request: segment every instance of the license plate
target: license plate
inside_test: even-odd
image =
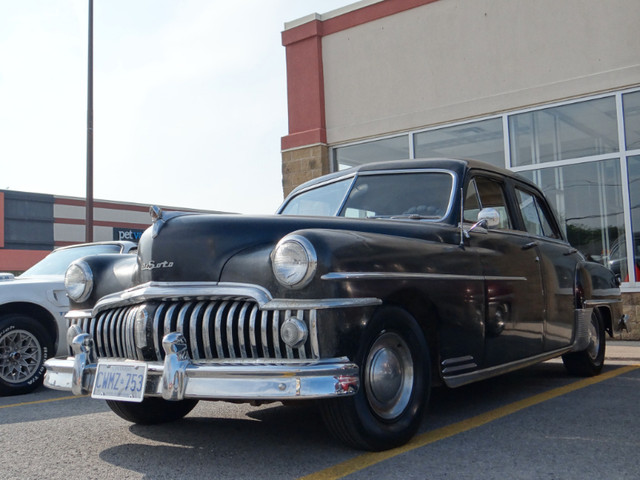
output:
[[[140,402],[143,400],[146,383],[147,371],[147,367],[146,363],[140,362],[99,362],[97,366],[95,380],[91,397],[99,399],[127,401],[130,402]]]

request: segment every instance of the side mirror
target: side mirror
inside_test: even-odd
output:
[[[476,225],[481,224],[480,226],[483,226],[483,228],[494,228],[500,225],[500,216],[497,210],[493,208],[484,208],[478,213],[478,217]]]
[[[467,230],[463,230],[464,236],[469,239],[469,233],[473,231],[479,227],[485,229],[494,228],[500,225],[500,216],[497,210],[493,208],[483,208],[478,214],[477,221]]]

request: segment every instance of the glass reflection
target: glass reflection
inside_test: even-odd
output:
[[[409,144],[408,135],[403,135],[397,137],[382,139],[364,143],[342,147],[338,147],[334,150],[335,154],[335,160],[339,170],[364,164],[380,161],[409,159]]]
[[[521,172],[522,175],[534,181],[543,191],[557,212],[561,225],[570,243],[588,258],[616,270],[623,280],[628,278],[628,270],[625,261],[620,261],[625,249],[625,234],[620,171],[618,159],[554,168],[543,169],[533,172]]]
[[[414,148],[416,158],[454,157],[463,158],[471,158],[484,161],[500,167],[505,167],[504,144],[502,122],[502,118],[496,118],[423,132],[414,135]]]
[[[626,145],[628,150],[640,149],[640,92],[636,92],[623,95],[624,117],[625,127]]]
[[[598,99],[509,116],[509,129],[512,166],[521,166],[618,152],[618,136],[615,97]]]
[[[629,191],[630,197],[632,223],[635,276],[636,281],[640,281],[640,156],[636,156],[628,158]]]

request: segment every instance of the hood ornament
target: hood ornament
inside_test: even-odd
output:
[[[155,205],[150,207],[150,211],[149,211],[152,221],[153,225],[152,234],[152,238],[156,238],[159,234],[164,225],[172,219],[181,216],[188,215],[192,215],[196,213],[188,212],[179,212],[181,211],[167,212],[164,211],[158,206]]]

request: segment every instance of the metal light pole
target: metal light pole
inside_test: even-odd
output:
[[[87,242],[93,242],[93,0],[89,0],[88,39],[88,87],[87,91],[88,95],[87,102],[87,148],[86,171],[86,230],[85,237]]]

